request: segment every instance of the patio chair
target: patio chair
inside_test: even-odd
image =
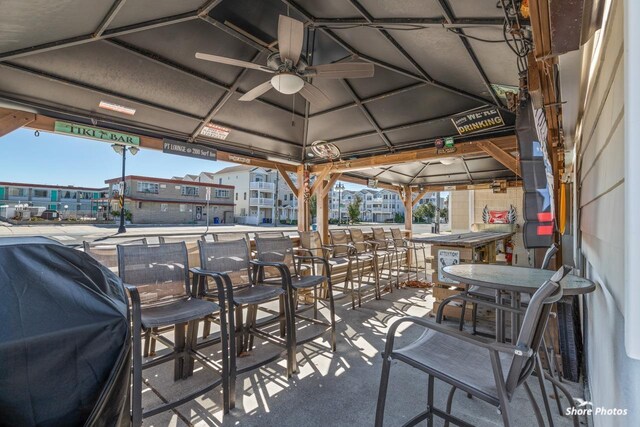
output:
[[[348,256],[351,260],[352,271],[355,263],[357,275],[357,292],[354,288],[353,280],[351,280],[351,287],[350,291],[352,299],[352,307],[355,308],[355,296],[357,293],[358,301],[358,307],[361,307],[362,299],[361,286],[362,288],[362,279],[365,273],[374,273],[374,286],[375,298],[378,299],[380,294],[378,278],[375,269],[375,257],[372,253],[366,252],[360,252],[351,240],[351,238],[345,230],[329,230],[331,240],[331,244],[334,250],[333,256]],[[360,245],[362,248],[368,245]]]
[[[405,239],[400,228],[390,228],[390,229],[394,243],[399,250],[408,272],[411,272],[411,264],[410,259],[407,258],[407,253],[413,252],[412,257],[415,264],[415,268],[416,280],[418,280],[419,268],[419,259],[418,254],[420,250],[422,253],[422,258],[425,263],[425,277],[427,277],[427,268],[426,245],[415,243]],[[400,269],[401,264],[399,261],[398,268]]]
[[[458,425],[467,426],[471,424],[451,415],[451,409],[455,390],[460,389],[498,408],[506,427],[512,424],[509,403],[516,389],[522,384],[531,401],[539,424],[544,425],[540,410],[534,400],[526,380],[537,365],[537,353],[549,315],[552,304],[562,297],[561,279],[568,273],[568,268],[562,267],[534,293],[525,314],[522,327],[515,345],[490,341],[421,318],[407,317],[398,320],[390,326],[383,356],[383,365],[377,405],[375,425],[379,427],[383,424],[386,397],[392,360],[402,362],[427,374],[428,384],[427,409],[414,417],[404,425],[415,425],[424,420],[432,427],[434,415]],[[394,348],[395,333],[399,326],[405,323],[411,323],[424,327],[425,331],[417,340],[399,349]],[[452,386],[445,411],[434,406],[434,382],[436,378]]]
[[[322,274],[331,277],[332,282],[334,289],[340,289],[335,284],[341,281],[345,283],[341,290],[345,293],[347,292],[349,283],[353,280],[352,273],[352,264],[351,253],[352,247],[348,246],[341,248],[331,245],[323,245],[319,231],[299,231],[300,241],[300,246],[298,250],[306,255],[323,257],[329,265],[329,271],[327,272],[323,269]],[[355,309],[355,296],[352,299],[352,305]]]
[[[240,370],[236,370],[236,356],[241,354],[248,348],[249,336],[253,334],[257,326],[243,323],[243,308],[248,307],[248,312],[257,311],[259,305],[279,300],[281,309],[280,313],[274,313],[284,321],[285,291],[282,287],[259,284],[255,284],[251,277],[251,262],[246,241],[242,239],[225,241],[209,242],[199,241],[200,261],[202,270],[218,276],[224,281],[227,294],[229,325],[235,325],[235,344],[230,351],[230,370],[229,391],[232,408],[235,401],[235,383],[236,375],[258,367],[275,359],[271,358]],[[205,276],[201,275],[201,282],[199,283],[200,295],[205,298],[219,300],[219,288],[209,289]]]
[[[141,245],[129,246],[117,245],[119,274],[129,293],[132,307],[133,365],[132,413],[133,425],[140,426],[143,419],[180,405],[222,384],[224,392],[224,410],[226,414],[229,410],[228,375],[228,342],[224,296],[224,292],[220,292],[221,304],[195,298],[189,286],[189,267],[187,250],[184,242],[159,245]],[[192,358],[198,358],[205,367],[212,368],[208,363],[208,359],[194,348],[194,338],[198,320],[213,312],[218,312],[220,316],[223,355],[221,364],[222,370],[220,378],[207,384],[204,388],[194,391],[174,402],[169,402],[150,410],[143,412],[142,401],[142,370],[168,361],[174,360],[174,380],[179,380],[191,375]],[[165,335],[155,334],[154,338],[172,350],[143,364],[140,330],[148,334],[155,328],[160,328],[173,325],[175,338],[173,343]],[[232,339],[235,334],[230,330]]]
[[[83,250],[98,262],[117,274],[118,262],[117,249],[116,244],[112,244],[101,242],[91,242],[83,241]],[[139,239],[134,239],[119,243],[121,245],[145,245],[148,243],[146,238],[141,238]]]
[[[326,326],[331,335],[330,344],[332,351],[336,350],[335,317],[335,311],[332,284],[330,276],[316,275],[301,275],[297,265],[302,261],[324,263],[326,272],[330,270],[327,261],[321,257],[305,255],[295,255],[291,239],[287,237],[275,238],[264,238],[256,237],[257,262],[253,262],[253,276],[255,281],[271,284],[281,284],[285,291],[285,315],[288,309],[287,323],[288,353],[289,357],[287,367],[289,377],[297,371],[296,346],[314,340],[318,335],[312,336],[302,340],[297,340],[296,333],[295,320],[300,319],[312,323]],[[302,290],[313,290],[313,318],[302,315],[302,311],[296,311],[297,293]],[[323,300],[318,294],[318,288],[326,282],[328,290],[329,321],[318,320],[318,300]],[[259,333],[254,327],[256,323],[256,310],[251,310],[248,321],[253,332],[268,339],[272,337]],[[264,278],[266,268],[276,269],[279,274],[280,278],[272,277]],[[252,340],[250,335],[248,349],[252,348]]]
[[[392,279],[392,266],[391,262],[393,253],[380,247],[380,242],[366,239],[362,230],[358,228],[353,228],[349,231],[352,243],[360,254],[373,255],[374,261],[373,269],[378,282],[380,279],[385,266],[385,259],[389,265],[387,279],[389,283],[390,292],[392,292],[392,287],[391,283]],[[396,274],[396,287],[398,286],[399,280],[398,276]],[[378,296],[380,296],[380,290],[378,290]]]
[[[285,237],[284,232],[280,231],[257,231],[259,232],[254,232],[254,238],[260,238],[264,239],[271,238],[280,238]]]
[[[399,287],[399,271],[400,259],[402,252],[401,248],[396,247],[394,240],[387,237],[383,227],[372,227],[373,239],[372,241],[377,244],[377,250],[381,251],[383,260],[382,269],[384,269],[384,265],[385,257],[388,261],[389,269],[389,283],[391,283],[391,278],[393,267],[393,260],[395,259],[397,269],[396,270],[396,287]],[[390,285],[390,291],[393,292],[393,287]]]

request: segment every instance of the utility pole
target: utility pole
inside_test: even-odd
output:
[[[440,232],[440,203],[441,205],[440,191],[436,192],[436,196],[435,223],[435,233],[439,234]]]
[[[122,169],[120,202],[120,222],[118,230],[118,234],[126,232],[125,221],[125,210],[124,206],[125,190],[126,185],[125,176],[126,150],[127,152],[126,147],[122,147]]]

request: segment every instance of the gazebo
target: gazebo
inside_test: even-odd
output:
[[[640,88],[633,78],[640,70],[639,6],[634,0],[262,0],[135,0],[89,1],[3,0],[0,9],[0,137],[22,127],[179,154],[276,169],[298,199],[298,229],[310,230],[309,198],[316,194],[318,226],[325,243],[328,235],[328,193],[338,180],[397,191],[408,213],[427,192],[523,187],[534,199],[543,180],[545,212],[532,212],[529,221],[562,247],[555,260],[575,265],[578,273],[598,284],[595,292],[584,299],[584,330],[589,388],[594,406],[638,408],[640,364],[638,267],[637,216],[640,200],[636,189],[640,152],[631,137],[640,131],[636,121]],[[295,87],[269,89],[267,73],[287,76]],[[538,141],[537,150],[522,151],[521,140]],[[406,214],[404,229],[411,234],[412,215]],[[611,425],[608,418],[596,418],[598,425]]]

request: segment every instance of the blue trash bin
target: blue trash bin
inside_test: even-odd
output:
[[[317,224],[312,224],[311,226],[311,230],[313,231],[317,231]]]
[[[214,224],[220,224],[220,218],[218,217],[214,217]]]

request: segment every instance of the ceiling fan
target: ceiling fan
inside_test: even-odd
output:
[[[328,97],[318,88],[305,80],[306,77],[327,78],[361,78],[374,77],[374,64],[363,62],[351,62],[326,64],[310,66],[300,57],[302,51],[304,35],[304,26],[302,22],[280,14],[278,25],[278,45],[279,51],[269,55],[266,66],[240,60],[198,52],[194,56],[199,59],[253,69],[273,74],[271,79],[255,87],[239,98],[240,101],[251,101],[273,88],[284,94],[293,94],[298,93],[313,105],[320,106],[329,102]]]

